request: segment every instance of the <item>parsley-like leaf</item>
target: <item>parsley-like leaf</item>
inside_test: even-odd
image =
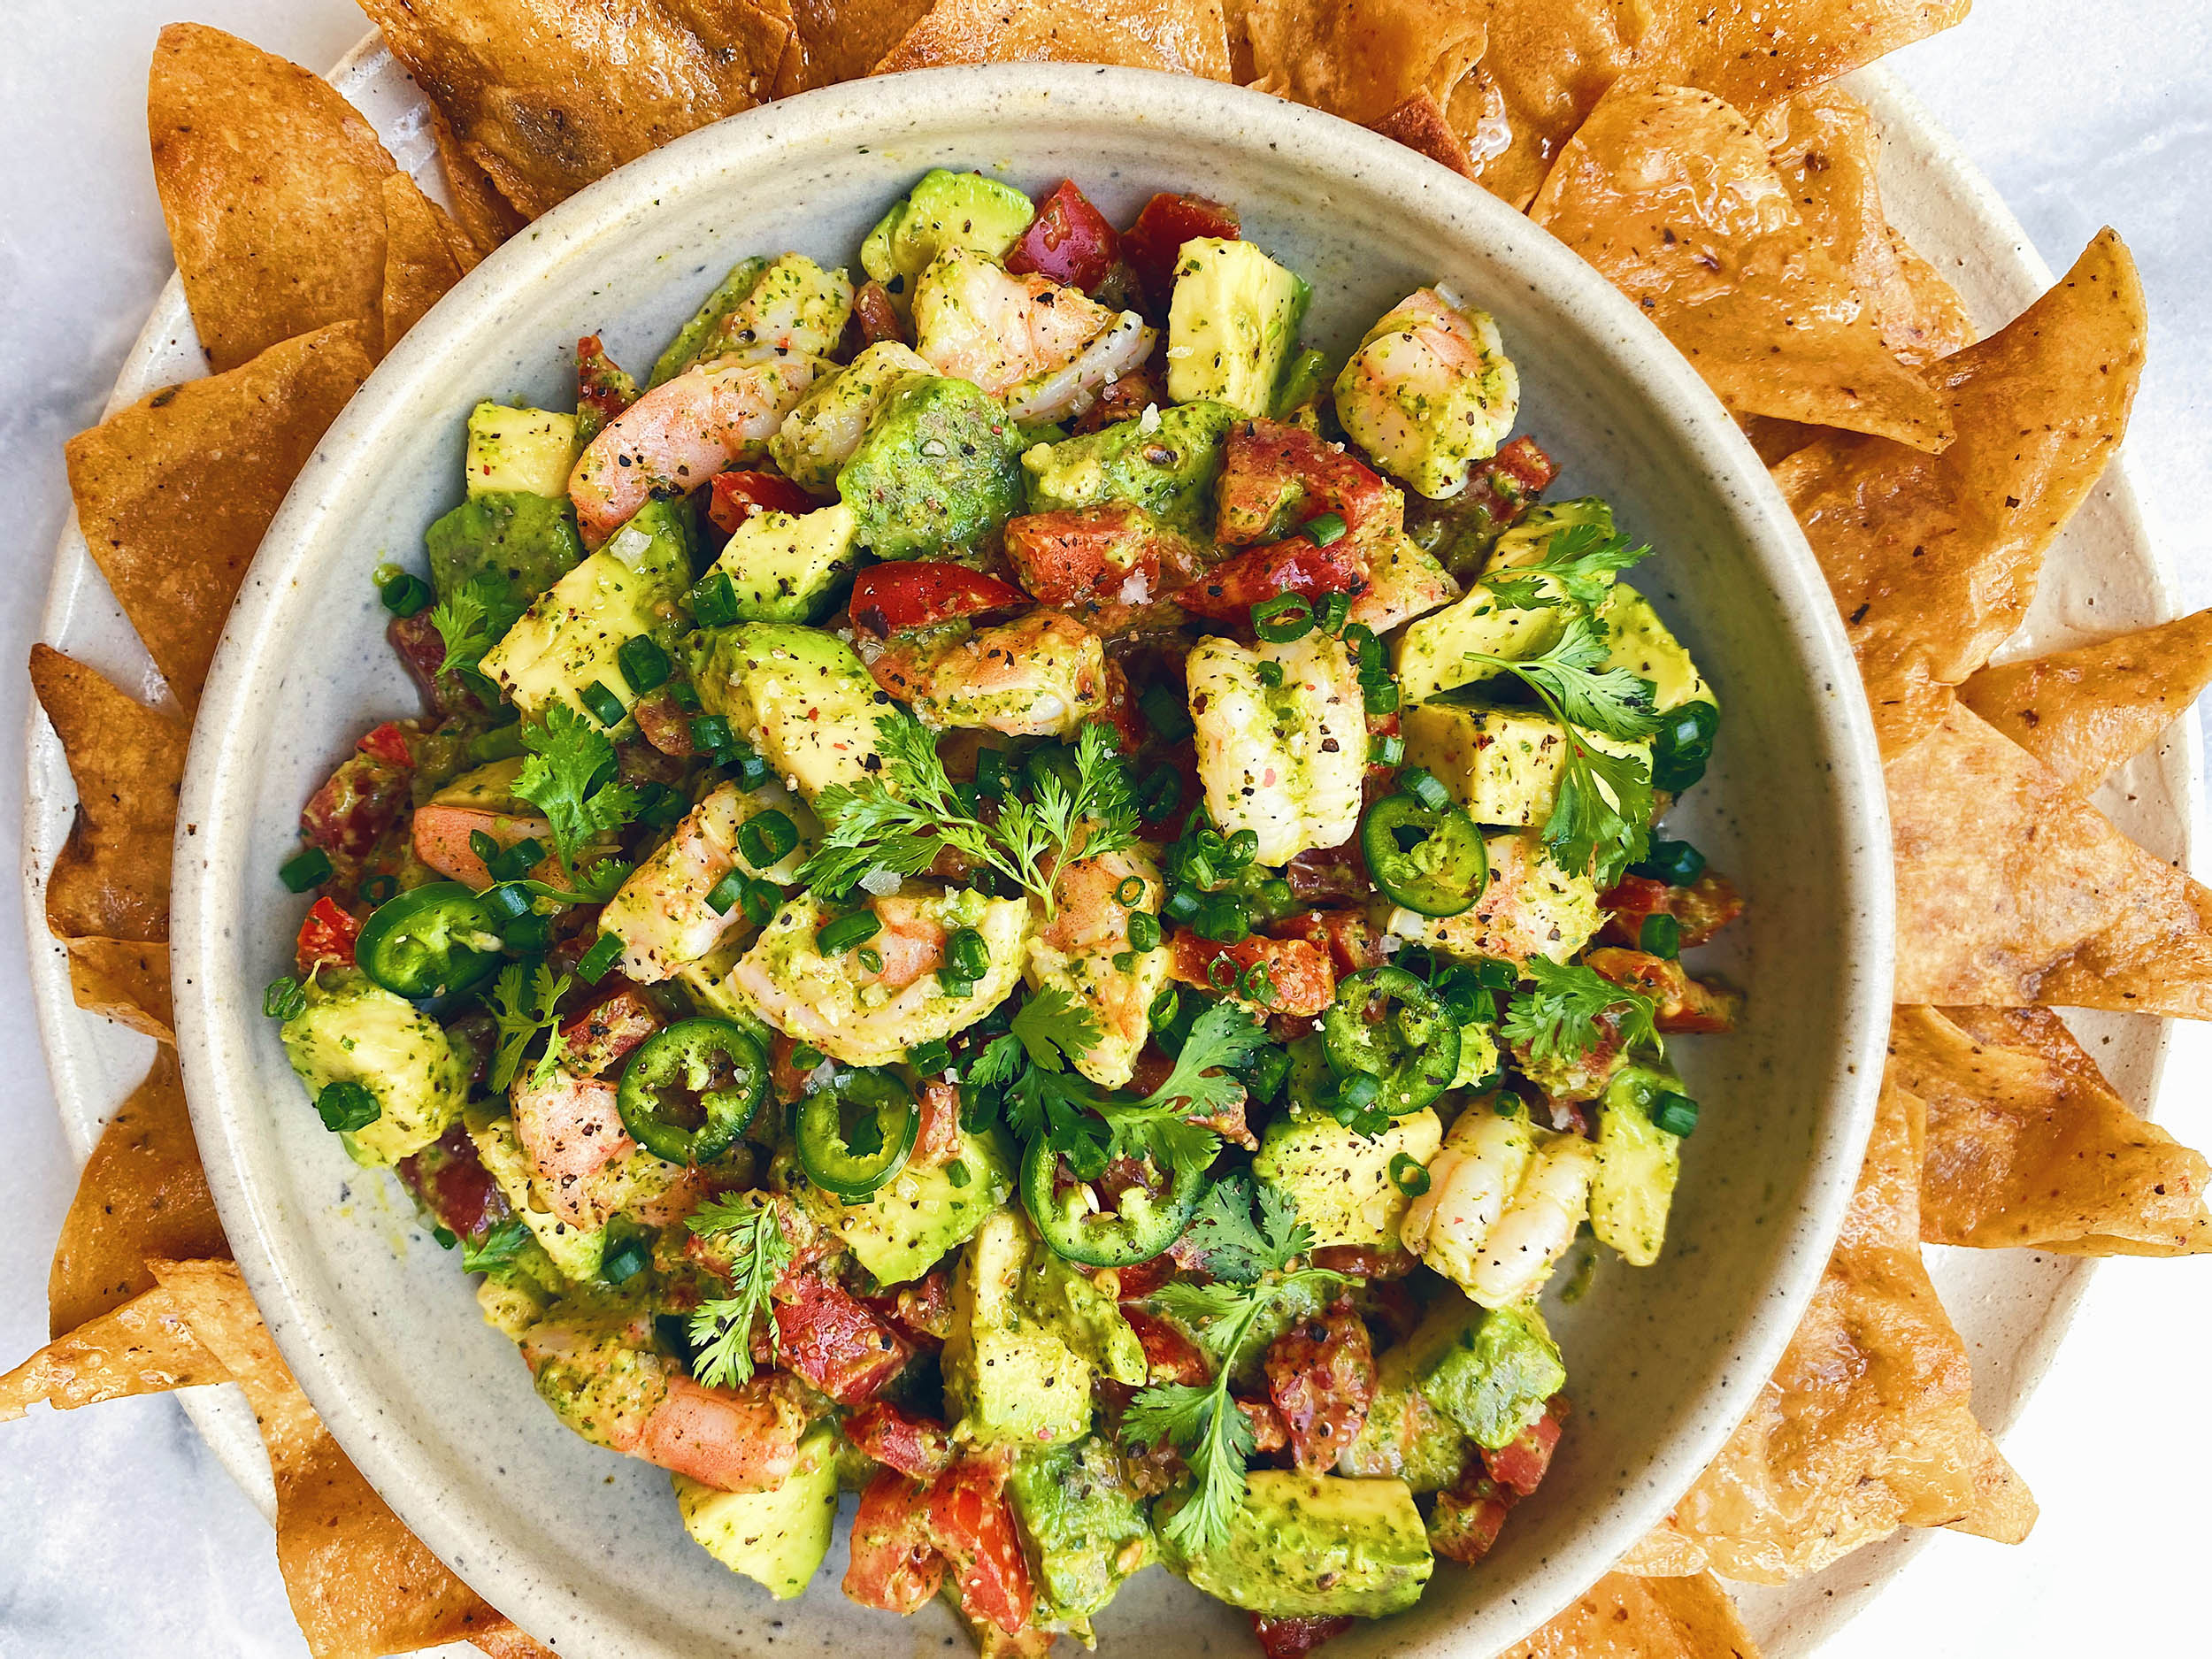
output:
[[[1537,557],[1483,579],[1483,585],[1509,603],[1525,610],[1555,607],[1562,591],[1573,605],[1594,613],[1609,597],[1610,578],[1649,556],[1650,547],[1632,544],[1605,524],[1586,521],[1555,530],[1543,539]]]
[[[1525,964],[1535,985],[1513,994],[1501,1028],[1509,1041],[1525,1046],[1532,1063],[1573,1062],[1598,1047],[1604,1036],[1599,1018],[1613,1010],[1621,1010],[1616,1024],[1624,1050],[1643,1042],[1660,1049],[1663,1046],[1655,1025],[1655,1001],[1649,996],[1611,981],[1585,965],[1558,964],[1537,955]]]
[[[462,1265],[464,1272],[487,1271],[511,1263],[531,1237],[526,1225],[518,1217],[511,1217],[493,1228],[480,1240],[465,1244]]]
[[[1102,1028],[1094,1012],[1060,986],[1046,985],[1033,993],[1012,1018],[1010,1030],[1025,1051],[1032,1064],[1054,1072],[1063,1070],[1066,1062],[1087,1051],[1099,1042]]]
[[[520,737],[528,757],[511,787],[512,794],[536,805],[549,823],[564,868],[569,868],[578,849],[597,834],[618,828],[636,815],[641,806],[635,791],[612,780],[617,761],[613,743],[592,719],[557,701],[548,707],[541,721],[525,724]]]
[[[1268,1272],[1283,1271],[1294,1258],[1313,1248],[1312,1232],[1298,1220],[1292,1202],[1272,1185],[1262,1184],[1257,1190],[1258,1220],[1251,1215],[1255,1194],[1248,1176],[1226,1177],[1210,1190],[1194,1216],[1185,1238],[1198,1264],[1216,1279],[1249,1286]]]
[[[963,1081],[981,1087],[1001,1087],[1012,1080],[1021,1064],[1024,1046],[1019,1039],[1009,1033],[994,1038],[969,1064]]]
[[[511,582],[501,576],[487,574],[468,580],[433,608],[430,618],[446,649],[440,674],[477,669],[483,655],[514,626],[527,607]]]
[[[779,1343],[770,1304],[770,1292],[794,1255],[782,1229],[779,1202],[770,1194],[748,1194],[703,1204],[689,1218],[689,1230],[717,1251],[727,1253],[732,1289],[729,1296],[703,1301],[690,1317],[688,1333],[695,1353],[693,1368],[695,1379],[708,1386],[737,1387],[749,1380],[754,1371],[752,1340],[756,1325],[764,1320],[772,1348]]]
[[[533,978],[520,962],[503,967],[493,989],[493,1011],[500,1033],[488,1079],[494,1089],[503,1093],[511,1085],[529,1045],[541,1033],[551,1033],[548,1047],[533,1071],[533,1084],[541,1086],[549,1079],[562,1049],[557,1004],[572,983],[569,975],[555,976],[546,964],[539,964]]]

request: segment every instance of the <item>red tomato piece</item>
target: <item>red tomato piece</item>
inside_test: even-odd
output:
[[[919,1479],[931,1479],[949,1470],[953,1461],[952,1445],[944,1425],[931,1419],[909,1416],[893,1405],[879,1401],[872,1402],[847,1417],[842,1426],[854,1445],[864,1455],[903,1474]]]
[[[1403,497],[1375,472],[1336,445],[1329,444],[1300,426],[1255,419],[1233,425],[1225,444],[1223,469],[1217,488],[1217,539],[1226,546],[1270,541],[1321,513],[1333,511],[1343,518],[1354,540],[1402,527]]]
[[[940,1079],[924,1084],[919,1102],[920,1121],[915,1147],[909,1161],[911,1166],[919,1169],[938,1168],[950,1162],[961,1150],[959,1123],[960,1100],[957,1089]]]
[[[1164,1253],[1146,1262],[1116,1270],[1115,1295],[1124,1302],[1147,1296],[1174,1277],[1177,1265],[1169,1255]],[[1132,1327],[1137,1329],[1141,1340],[1142,1332],[1132,1318]],[[1130,1310],[1124,1308],[1125,1318]]]
[[[942,1263],[922,1278],[899,1286],[890,1297],[876,1299],[873,1304],[912,1339],[941,1343],[951,1333],[953,1320],[951,1270]]]
[[[1310,849],[1294,856],[1284,872],[1295,896],[1302,902],[1311,903],[1346,900],[1364,901],[1373,887],[1355,837],[1339,848]]]
[[[616,981],[598,987],[598,1001],[561,1025],[563,1064],[579,1076],[596,1076],[608,1070],[645,1041],[663,1023],[658,1012],[637,988]]]
[[[318,899],[303,922],[297,939],[296,960],[303,975],[320,963],[347,967],[355,965],[355,946],[362,924],[327,896]]]
[[[1491,1479],[1523,1498],[1537,1490],[1548,1470],[1562,1432],[1560,1404],[1555,1399],[1544,1416],[1502,1449],[1483,1451],[1482,1459]]]
[[[1276,937],[1303,939],[1326,952],[1340,978],[1384,963],[1380,932],[1363,912],[1348,910],[1309,910],[1271,925],[1271,931]]]
[[[1508,442],[1488,460],[1473,466],[1463,500],[1463,506],[1484,511],[1496,527],[1502,529],[1517,522],[1556,476],[1557,466],[1533,440],[1525,435]]]
[[[1484,1557],[1495,1544],[1517,1494],[1481,1474],[1479,1463],[1449,1489],[1438,1494],[1428,1527],[1432,1551],[1444,1558],[1469,1564]]]
[[[1148,599],[1156,588],[1160,567],[1156,526],[1141,509],[1127,503],[1018,516],[1008,522],[1004,531],[1006,552],[1022,588],[1042,604],[1065,608],[1090,601],[1117,599],[1133,576],[1142,581]]]
[[[926,1486],[889,1469],[877,1474],[861,1495],[849,1538],[849,1565],[841,1586],[847,1597],[859,1604],[903,1615],[916,1611],[938,1592],[947,1563],[931,1540]]]
[[[1064,180],[1038,207],[1033,221],[1005,257],[1005,268],[1014,274],[1039,273],[1055,282],[1088,291],[1097,287],[1118,255],[1119,239],[1112,227],[1072,181]]]
[[[347,757],[303,807],[300,821],[310,840],[333,856],[359,859],[367,856],[410,802],[410,768],[398,767],[370,753],[357,752]]]
[[[1707,871],[1690,887],[1676,887],[1633,874],[1625,875],[1600,901],[1609,915],[1603,936],[1609,941],[1631,947],[1640,946],[1642,923],[1655,913],[1672,916],[1679,925],[1683,949],[1704,944],[1743,911],[1744,901],[1725,878]]]
[[[735,470],[717,474],[712,480],[709,515],[712,522],[726,534],[733,534],[749,518],[759,512],[776,511],[802,516],[822,504],[800,486],[777,474],[765,472]]]
[[[961,1463],[937,1479],[928,1493],[931,1538],[958,1576],[962,1609],[978,1623],[987,1621],[1010,1635],[1029,1624],[1036,1601],[1011,1507],[1003,1492],[1005,1465],[999,1459],[978,1457]]]
[[[1705,985],[1689,976],[1679,962],[1638,950],[1609,947],[1590,952],[1585,961],[1594,971],[1615,983],[1655,999],[1658,1030],[1669,1033],[1724,1033],[1733,1029],[1741,1000],[1736,994]]]
[[[1111,728],[1118,753],[1133,756],[1143,741],[1143,731],[1131,699],[1127,678],[1120,664],[1110,659],[1105,668],[1102,709],[1087,718],[1084,724],[1102,724]]]
[[[580,337],[575,349],[579,411],[590,410],[602,427],[620,415],[638,396],[635,383],[606,353],[599,335]]]
[[[1314,1016],[1323,1013],[1334,997],[1335,976],[1327,956],[1306,939],[1281,940],[1256,935],[1233,945],[1206,940],[1187,930],[1178,930],[1172,943],[1170,974],[1177,980],[1217,992],[1231,991],[1254,966],[1264,964],[1273,1000],[1263,1002],[1269,1013]]]
[[[1119,240],[1122,257],[1138,276],[1155,307],[1164,312],[1171,294],[1175,265],[1184,242],[1197,238],[1240,239],[1239,219],[1233,208],[1199,196],[1162,193],[1155,195]]]
[[[851,321],[862,347],[887,341],[910,343],[910,335],[882,283],[871,280],[855,292]]]
[[[1356,1621],[1350,1616],[1303,1616],[1275,1617],[1255,1613],[1249,1615],[1255,1635],[1266,1659],[1302,1659],[1325,1642],[1350,1629]]]
[[[473,1141],[464,1125],[456,1123],[434,1144],[403,1160],[396,1167],[402,1179],[426,1207],[438,1224],[461,1238],[474,1239],[507,1215],[508,1208],[499,1188],[481,1163]]]
[[[1075,419],[1071,430],[1079,436],[1127,419],[1141,418],[1147,404],[1164,405],[1169,403],[1164,386],[1148,365],[1124,373],[1101,389],[1096,401]]]
[[[415,763],[408,741],[407,731],[397,722],[385,722],[364,735],[357,743],[357,751],[392,767],[411,770]]]
[[[1348,1300],[1340,1298],[1324,1311],[1291,1327],[1271,1343],[1264,1361],[1271,1396],[1286,1422],[1297,1468],[1314,1475],[1329,1471],[1365,1424],[1375,1387],[1375,1369],[1369,1332]]]
[[[1364,554],[1348,535],[1324,548],[1301,536],[1232,555],[1192,585],[1177,590],[1169,596],[1192,613],[1218,620],[1238,622],[1248,619],[1254,605],[1279,595],[1296,595],[1310,599],[1340,592],[1356,597],[1370,587],[1368,565]]]
[[[880,638],[940,622],[1025,606],[1029,597],[1015,586],[947,561],[924,561],[879,563],[861,572],[855,581],[849,609],[855,626]]]
[[[1119,1311],[1139,1340],[1147,1360],[1150,1381],[1200,1385],[1207,1382],[1210,1374],[1202,1354],[1193,1340],[1174,1325],[1134,1305],[1123,1304]],[[1125,1292],[1126,1283],[1136,1270],[1122,1269]],[[1164,1256],[1155,1259],[1164,1263],[1171,1271],[1172,1263]]]
[[[833,1280],[813,1272],[784,1282],[797,1292],[795,1300],[776,1302],[773,1311],[786,1369],[840,1403],[848,1406],[862,1405],[904,1367],[914,1350],[888,1324]]]

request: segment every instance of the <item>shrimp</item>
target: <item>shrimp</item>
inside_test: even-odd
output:
[[[1148,1034],[1148,1006],[1165,983],[1171,953],[1164,947],[1132,954],[1128,933],[1130,917],[1140,910],[1156,915],[1165,891],[1156,863],[1144,852],[1132,849],[1067,863],[1052,873],[1057,911],[1049,919],[1039,915],[1037,931],[1029,941],[1025,974],[1033,990],[1055,985],[1097,1016],[1102,1036],[1073,1059],[1079,1071],[1103,1087],[1118,1087],[1127,1083]],[[1139,886],[1133,902],[1124,903],[1121,896],[1132,880]],[[1125,952],[1134,956],[1128,967],[1115,966],[1115,958]]]
[[[805,256],[787,252],[768,264],[749,293],[717,326],[702,354],[702,360],[713,365],[826,357],[838,345],[851,314],[854,289],[843,269],[826,272]]]
[[[1368,745],[1363,698],[1355,664],[1341,642],[1317,630],[1296,641],[1246,648],[1223,637],[1202,639],[1185,662],[1191,715],[1196,731],[1197,763],[1210,814],[1224,836],[1248,829],[1257,836],[1256,863],[1279,866],[1308,849],[1336,847],[1357,828]],[[1262,664],[1272,662],[1281,669],[1280,684],[1270,685],[1261,677]]]
[[[869,665],[879,687],[911,705],[917,717],[931,727],[979,726],[1016,736],[1058,736],[1071,733],[1105,708],[1106,667],[1102,642],[1095,633],[1069,616],[1041,608],[1007,624],[970,631],[964,626],[913,630],[876,653]]]
[[[1432,500],[1449,498],[1464,490],[1471,462],[1488,458],[1509,434],[1518,411],[1518,373],[1504,354],[1497,326],[1487,313],[1462,304],[1446,290],[1424,287],[1376,322],[1334,383],[1334,407],[1348,435],[1386,470]]]
[[[476,833],[487,833],[503,851],[525,841],[534,841],[541,847],[553,843],[550,822],[541,817],[511,814],[480,807],[442,804],[434,802],[417,809],[411,828],[411,841],[416,857],[440,874],[480,890],[493,883],[485,862],[472,844]],[[535,879],[559,884],[565,875],[555,855],[549,853],[531,872]]]
[[[802,1393],[795,1380],[780,1372],[762,1372],[737,1389],[707,1387],[693,1380],[652,1345],[650,1323],[643,1317],[617,1320],[580,1315],[543,1320],[526,1330],[518,1342],[539,1394],[567,1426],[588,1440],[728,1492],[765,1492],[781,1484],[796,1468],[799,1442],[809,1423]]]
[[[699,803],[664,842],[627,879],[602,913],[599,927],[626,941],[621,971],[638,984],[663,981],[713,950],[735,918],[727,910],[718,910],[709,900],[718,884],[733,871],[783,885],[793,883],[810,846],[811,813],[779,787],[748,795],[733,782],[723,782]],[[738,832],[747,821],[772,809],[799,820],[803,832],[797,843],[773,864],[755,867],[740,851]]]
[[[755,457],[816,377],[819,365],[813,357],[795,357],[759,363],[726,361],[691,369],[648,393],[603,428],[584,450],[570,473],[568,488],[585,543],[595,548],[633,516],[657,488],[695,488],[733,465]]]
[[[1486,838],[1491,878],[1482,895],[1467,912],[1448,918],[1425,918],[1403,910],[1391,912],[1387,930],[1397,937],[1421,941],[1450,956],[1466,961],[1492,956],[1523,964],[1539,955],[1561,963],[1569,960],[1594,937],[1604,920],[1594,886],[1586,879],[1564,872],[1546,856],[1535,832],[1508,832]]]
[[[1401,1241],[1479,1304],[1494,1310],[1537,1294],[1586,1217],[1597,1159],[1593,1144],[1578,1135],[1556,1133],[1532,1125],[1523,1109],[1502,1118],[1479,1099],[1462,1114],[1427,1166],[1430,1187],[1409,1205],[1401,1226]]]
[[[1058,286],[1041,275],[1012,276],[981,254],[955,247],[940,255],[918,280],[913,303],[918,352],[942,375],[970,380],[995,397],[1074,363],[1090,343],[1123,322],[1119,316],[1074,289]]]
[[[818,380],[785,418],[778,433],[768,442],[769,456],[792,480],[818,496],[831,500],[837,496],[837,472],[857,449],[871,422],[892,396],[918,376],[933,375],[932,365],[898,341],[885,341],[864,348],[845,369]]]

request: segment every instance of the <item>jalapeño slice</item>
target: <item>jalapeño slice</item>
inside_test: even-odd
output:
[[[726,1149],[749,1125],[765,1094],[769,1066],[756,1040],[742,1028],[724,1019],[700,1018],[678,1022],[653,1034],[634,1054],[620,1079],[616,1103],[626,1130],[647,1150],[668,1162],[689,1165],[703,1164]]]
[[[1373,1077],[1380,1089],[1373,1105],[1393,1117],[1417,1110],[1450,1087],[1458,1071],[1462,1033],[1448,1008],[1431,987],[1406,970],[1386,965],[1365,969],[1345,979],[1323,1019],[1323,1035],[1329,1062],[1341,1078]]]
[[[1422,915],[1443,918],[1464,913],[1479,899],[1488,879],[1487,854],[1481,832],[1462,808],[1448,803],[1440,807],[1426,804],[1413,794],[1399,792],[1376,802],[1368,810],[1362,829],[1362,851],[1373,879],[1394,903]]]
[[[377,985],[415,1001],[470,989],[490,974],[500,960],[501,942],[497,926],[482,897],[460,882],[434,882],[402,893],[378,907],[365,924],[356,944],[356,962]]]
[[[1041,1137],[1031,1142],[1024,1156],[1020,1179],[1024,1202],[1042,1238],[1059,1256],[1090,1267],[1125,1267],[1149,1260],[1164,1251],[1184,1232],[1208,1185],[1202,1170],[1177,1171],[1164,1193],[1140,1182],[1121,1190],[1111,1210],[1094,1207],[1086,1184],[1071,1179],[1063,1187],[1063,1157]]]
[[[841,1199],[855,1201],[868,1197],[894,1179],[906,1165],[918,1139],[920,1114],[914,1095],[895,1074],[869,1068],[839,1072],[833,1084],[807,1094],[798,1108],[795,1134],[798,1162],[814,1185]]]

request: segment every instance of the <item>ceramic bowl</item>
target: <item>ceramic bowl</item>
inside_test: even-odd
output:
[[[1030,191],[1072,176],[1121,223],[1156,189],[1194,189],[1236,204],[1248,235],[1315,284],[1309,335],[1337,352],[1413,287],[1443,278],[1494,314],[1523,380],[1522,425],[1564,464],[1555,494],[1602,493],[1657,555],[1638,575],[1716,684],[1727,715],[1714,767],[1672,820],[1740,885],[1750,908],[1718,964],[1751,994],[1740,1031],[1676,1045],[1704,1117],[1688,1153],[1666,1253],[1650,1270],[1603,1265],[1585,1297],[1555,1311],[1576,1412],[1548,1483],[1478,1568],[1443,1565],[1417,1609],[1341,1638],[1332,1655],[1487,1654],[1518,1639],[1580,1592],[1666,1510],[1740,1417],[1801,1313],[1840,1219],[1872,1110],[1890,980],[1891,898],[1881,780],[1846,644],[1816,565],[1746,442],[1688,366],[1632,308],[1558,243],[1481,191],[1405,149],[1310,110],[1201,81],[1090,67],[1022,65],[934,72],[836,87],[754,111],[656,151],[588,189],[495,252],[403,341],[336,422],[292,491],[245,583],[205,694],[182,795],[173,940],[179,1038],[196,1125],[228,1236],[284,1355],[338,1439],[406,1523],[490,1601],[565,1655],[642,1658],[961,1646],[949,1614],[934,1607],[905,1627],[841,1598],[842,1539],[802,1601],[778,1604],[688,1543],[663,1473],[576,1439],[538,1402],[512,1345],[483,1325],[457,1261],[429,1240],[388,1174],[354,1169],[310,1109],[259,1007],[264,983],[286,970],[302,906],[276,882],[303,802],[368,724],[418,708],[383,632],[372,571],[388,558],[419,563],[424,527],[458,499],[465,415],[483,396],[556,405],[572,394],[572,343],[597,332],[618,360],[642,365],[738,257],[791,249],[843,264],[883,211],[927,167],[981,168]],[[1110,1652],[1248,1652],[1243,1617],[1152,1571],[1129,1584],[1099,1624]]]

